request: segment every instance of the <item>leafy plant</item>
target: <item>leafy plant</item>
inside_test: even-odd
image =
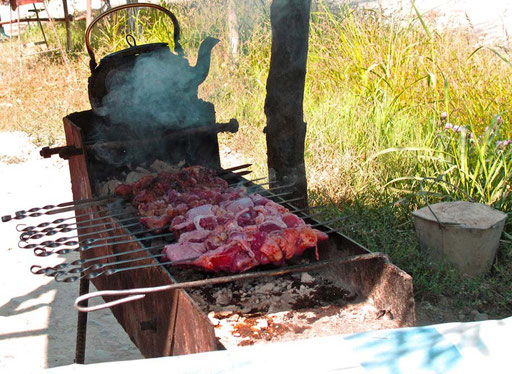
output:
[[[414,152],[418,165],[418,170],[433,174],[398,177],[388,182],[384,187],[410,182],[417,187],[426,180],[435,182],[436,186],[431,187],[442,195],[458,199],[469,199],[490,205],[505,211],[512,207],[511,183],[512,177],[512,141],[500,139],[501,128],[503,124],[501,116],[495,116],[480,136],[475,135],[475,129],[473,125],[464,126],[456,125],[446,122],[437,133],[430,147],[419,148],[415,147],[389,148],[375,154],[373,158],[395,152]],[[413,185],[410,190],[415,190]]]

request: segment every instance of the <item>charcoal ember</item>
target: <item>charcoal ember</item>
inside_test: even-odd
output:
[[[223,291],[225,290],[219,290],[214,296],[219,304],[222,305],[229,305],[231,301],[233,295],[231,291],[232,290]]]
[[[174,173],[178,173],[184,165],[186,161],[181,161],[177,164],[171,165],[169,163],[159,160],[155,160],[149,167],[150,170],[155,173],[165,172]]]
[[[202,289],[191,289],[187,291],[192,298],[208,316],[215,329],[215,335],[226,348],[279,341],[295,340],[299,338],[322,336],[350,331],[356,326],[369,326],[379,313],[370,301],[351,304],[357,296],[340,285],[315,273],[308,273],[308,283],[300,282],[306,273],[299,273],[276,278],[265,278],[229,284],[206,287]],[[231,295],[230,305],[225,305],[227,295]],[[389,321],[390,327],[393,321]]]
[[[99,196],[105,196],[114,194],[115,191],[118,185],[122,184],[119,180],[113,179],[106,182],[98,184],[98,186],[96,190],[96,194]]]
[[[128,173],[126,178],[125,183],[130,184],[132,184],[138,181],[142,178],[146,176],[151,174],[151,172],[145,169],[141,168],[138,168],[134,171],[132,171]]]
[[[304,283],[313,283],[315,279],[315,278],[310,275],[309,273],[305,272],[301,274],[301,282]]]

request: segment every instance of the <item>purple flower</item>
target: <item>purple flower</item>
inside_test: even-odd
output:
[[[442,112],[441,114],[441,118],[440,118],[443,122],[447,120],[448,115],[447,112]]]
[[[466,131],[467,129],[467,127],[459,125],[454,125],[448,122],[448,123],[445,124],[445,130],[451,130],[455,132],[460,132],[465,129]]]
[[[501,141],[496,141],[496,145],[498,149],[504,149],[511,144],[512,144],[512,140],[505,140]]]

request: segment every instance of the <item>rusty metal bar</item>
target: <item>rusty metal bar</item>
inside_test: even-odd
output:
[[[122,148],[128,146],[134,146],[146,144],[152,144],[166,138],[171,137],[194,135],[204,133],[212,133],[229,132],[234,133],[238,131],[239,124],[237,120],[232,119],[227,123],[217,123],[212,126],[205,126],[190,128],[186,128],[175,130],[168,134],[157,138],[146,138],[133,140],[117,141],[84,144],[85,149],[93,152],[98,148],[102,149],[105,148]]]
[[[76,338],[75,361],[76,364],[84,364],[85,358],[86,337],[87,329],[87,320],[88,316],[87,312],[78,311],[77,320],[77,333]],[[79,297],[83,297],[89,293],[89,289],[90,281],[87,279],[80,279]],[[85,301],[85,305],[87,305],[89,301]]]
[[[109,290],[93,292],[79,297],[75,300],[74,307],[81,312],[88,312],[100,310],[124,303],[144,298],[147,294],[160,292],[175,289],[192,288],[232,282],[244,280],[283,275],[298,272],[317,270],[330,265],[369,260],[376,258],[388,258],[384,253],[372,253],[320,261],[303,265],[290,266],[277,269],[258,272],[253,272],[207,279],[172,284],[163,286],[123,290]],[[104,296],[126,296],[117,300],[89,307],[85,304],[91,299]],[[147,267],[144,264],[140,267]]]

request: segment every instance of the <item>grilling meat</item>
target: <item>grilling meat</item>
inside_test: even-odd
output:
[[[171,223],[174,217],[182,215],[192,208],[206,204],[217,204],[223,201],[235,199],[246,193],[244,189],[229,188],[226,181],[216,176],[215,171],[199,166],[194,166],[182,169],[179,173],[162,172],[155,176],[151,175],[145,176],[133,184],[120,184],[114,191],[119,196],[131,200],[132,205],[137,208],[142,224],[151,229],[164,229]]]
[[[299,217],[291,213],[284,207],[258,194],[248,194],[245,188],[230,188],[226,181],[216,176],[215,171],[198,166],[193,166],[176,173],[163,173],[145,176],[132,185],[119,185],[115,192],[132,203],[138,209],[141,223],[146,227],[159,230],[171,230],[175,235],[178,242],[165,246],[163,252],[167,259],[211,271],[242,272],[261,264],[281,265],[290,258],[301,255],[306,249],[316,247],[319,240],[328,239],[326,234],[309,226]]]

